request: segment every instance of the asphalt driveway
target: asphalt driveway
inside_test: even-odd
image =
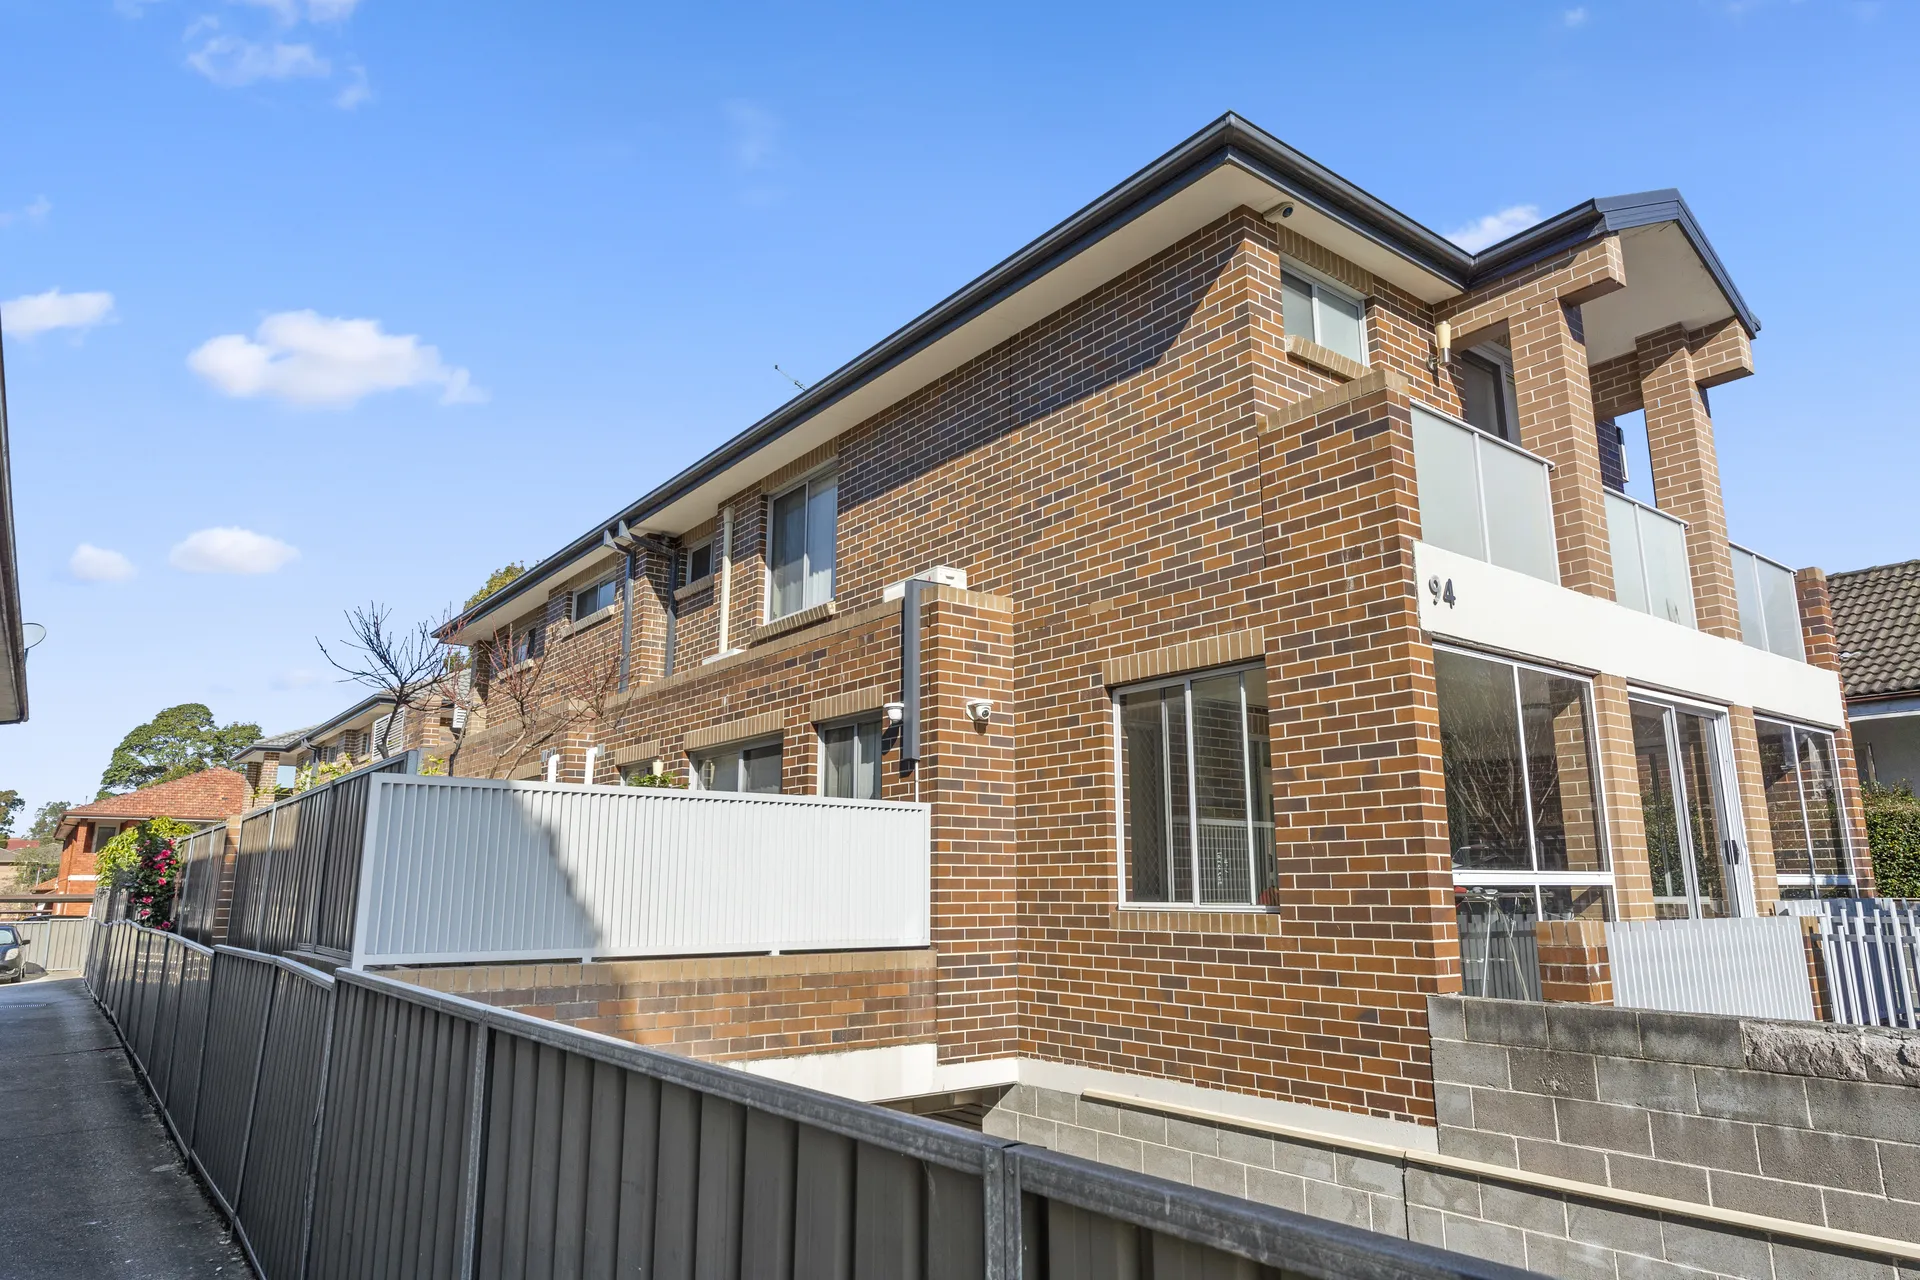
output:
[[[252,1274],[244,1255],[173,1144],[106,1018],[92,1002],[78,977],[60,977],[0,986],[0,1198],[0,1280],[52,1277],[246,1277]]]

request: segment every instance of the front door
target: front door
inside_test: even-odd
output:
[[[1749,909],[1741,832],[1731,798],[1725,716],[1680,704],[1633,699],[1631,707],[1640,794],[1656,912],[1658,918],[1712,918],[1743,914]]]

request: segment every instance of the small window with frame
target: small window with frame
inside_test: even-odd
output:
[[[713,571],[713,538],[708,538],[684,548],[680,558],[681,568],[680,581],[675,585],[683,587],[710,577]]]
[[[1290,261],[1282,269],[1283,324],[1285,331],[1362,364],[1367,363],[1365,332],[1366,305],[1363,298]]]
[[[782,741],[775,738],[740,744],[732,744],[709,751],[690,754],[695,790],[768,794],[779,794],[782,790]]]
[[[819,728],[821,748],[820,794],[829,797],[865,800],[881,799],[882,789],[885,721],[876,717],[827,725]]]
[[[572,619],[576,622],[584,621],[617,603],[619,586],[617,576],[609,576],[573,592]]]
[[[835,596],[837,509],[837,473],[827,469],[776,495],[769,505],[770,532],[769,565],[766,617],[771,621],[828,602]]]

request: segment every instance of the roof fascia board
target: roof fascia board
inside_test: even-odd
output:
[[[6,399],[4,356],[0,354],[0,662],[5,664],[11,695],[0,701],[0,724],[22,723],[28,718],[28,697],[25,666],[26,652],[17,563],[17,543],[13,513]]]
[[[1698,257],[1711,275],[1751,337],[1760,333],[1760,320],[1751,310],[1679,191],[1669,188],[1639,194],[1606,198],[1593,202],[1604,215],[1609,231],[1670,221],[1677,223]]]

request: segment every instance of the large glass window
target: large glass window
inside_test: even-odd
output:
[[[830,473],[810,479],[778,495],[771,504],[769,619],[774,619],[830,601],[834,595],[837,512],[837,476]]]
[[[822,753],[821,794],[834,797],[873,800],[881,797],[883,723],[877,720],[828,726],[820,731]]]
[[[1267,690],[1263,668],[1208,673],[1122,690],[1116,694],[1122,790],[1125,893],[1128,902],[1231,906],[1275,905],[1276,886]]]
[[[1761,770],[1780,892],[1782,898],[1806,898],[1847,891],[1854,882],[1839,791],[1834,737],[1828,732],[1756,717]]]
[[[1586,681],[1563,673],[1436,647],[1435,666],[1449,836],[1467,994],[1537,999],[1539,990],[1533,926],[1540,919],[1607,919],[1612,882],[1593,742],[1590,688]]]
[[[1361,363],[1366,363],[1364,336],[1364,302],[1358,297],[1321,280],[1289,267],[1282,272],[1283,324],[1285,331]]]
[[[1636,697],[1630,705],[1642,813],[1656,913],[1659,918],[1714,918],[1738,914],[1741,847],[1735,835],[1735,820],[1725,762],[1724,717],[1716,712]]]
[[[782,791],[782,747],[779,739],[765,742],[731,746],[711,752],[694,754],[692,758],[695,784],[699,790],[778,794]]]

